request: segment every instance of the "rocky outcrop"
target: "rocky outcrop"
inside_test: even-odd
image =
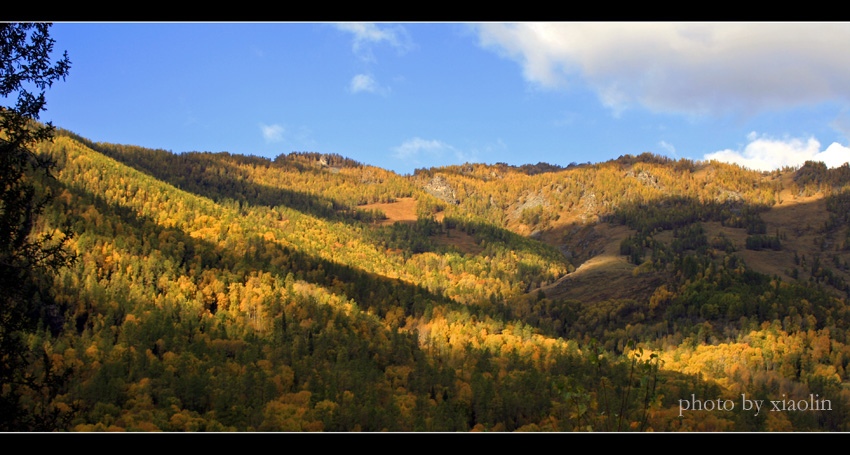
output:
[[[630,170],[626,175],[626,177],[636,178],[640,182],[644,185],[656,189],[663,190],[663,187],[659,183],[657,177],[653,175],[649,172],[645,170],[641,170],[635,174],[634,170]]]
[[[441,175],[436,175],[426,184],[423,189],[430,194],[448,203],[456,205],[459,204],[455,191],[446,179]]]

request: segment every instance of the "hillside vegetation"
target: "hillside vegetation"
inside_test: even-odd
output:
[[[34,428],[75,431],[850,431],[849,363],[850,166],[829,170],[819,162],[765,174],[718,162],[676,161],[649,154],[563,168],[543,163],[521,166],[472,164],[420,170],[408,177],[335,155],[295,152],[272,159],[223,153],[182,153],[95,142],[63,130],[38,150],[59,162],[50,188],[56,196],[40,221],[40,233],[70,225],[74,235],[66,245],[79,259],[45,284],[43,295],[53,312],[29,339],[32,375],[44,379],[24,396]],[[744,398],[766,403],[759,413],[744,407]],[[782,401],[783,410],[768,411],[770,401]],[[696,410],[695,400],[719,406]]]

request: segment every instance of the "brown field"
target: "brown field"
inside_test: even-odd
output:
[[[410,198],[398,198],[396,202],[386,203],[378,203],[362,205],[357,207],[366,210],[381,210],[388,218],[377,223],[380,225],[390,225],[396,222],[409,223],[413,223],[417,221],[416,210],[416,199]]]
[[[398,198],[396,202],[388,203],[378,203],[359,206],[359,208],[369,210],[381,210],[388,218],[377,223],[379,225],[390,225],[396,222],[409,223],[415,223],[417,219],[416,208],[416,200],[413,198]],[[448,234],[438,235],[434,236],[434,240],[438,245],[454,247],[460,252],[468,254],[476,254],[481,253],[482,249],[473,237],[463,232],[453,228]],[[443,212],[435,214],[435,219],[440,222],[445,217]]]

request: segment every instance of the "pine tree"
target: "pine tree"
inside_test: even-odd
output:
[[[45,422],[25,412],[19,403],[22,387],[36,387],[36,380],[24,373],[30,357],[22,338],[25,332],[33,329],[45,313],[44,294],[39,291],[38,279],[73,260],[73,256],[64,250],[62,240],[49,235],[33,237],[33,228],[50,196],[37,181],[50,177],[54,162],[32,150],[38,143],[52,138],[53,125],[38,123],[40,113],[45,107],[44,90],[67,75],[70,65],[67,53],[55,63],[50,62],[54,42],[49,36],[49,23],[2,23],[0,27],[0,96],[15,103],[0,106],[0,430],[41,429]]]

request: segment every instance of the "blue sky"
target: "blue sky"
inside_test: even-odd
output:
[[[270,157],[294,151],[331,152],[408,175],[418,168],[471,162],[520,164],[543,162],[562,165],[603,161],[623,155],[651,152],[675,158],[730,160],[755,169],[769,169],[816,159],[836,167],[850,158],[850,23],[643,22],[397,23],[219,23],[107,23],[57,22],[51,29],[57,51],[67,50],[73,66],[67,79],[49,89],[42,119],[95,141],[129,144],[174,151],[221,151]]]

